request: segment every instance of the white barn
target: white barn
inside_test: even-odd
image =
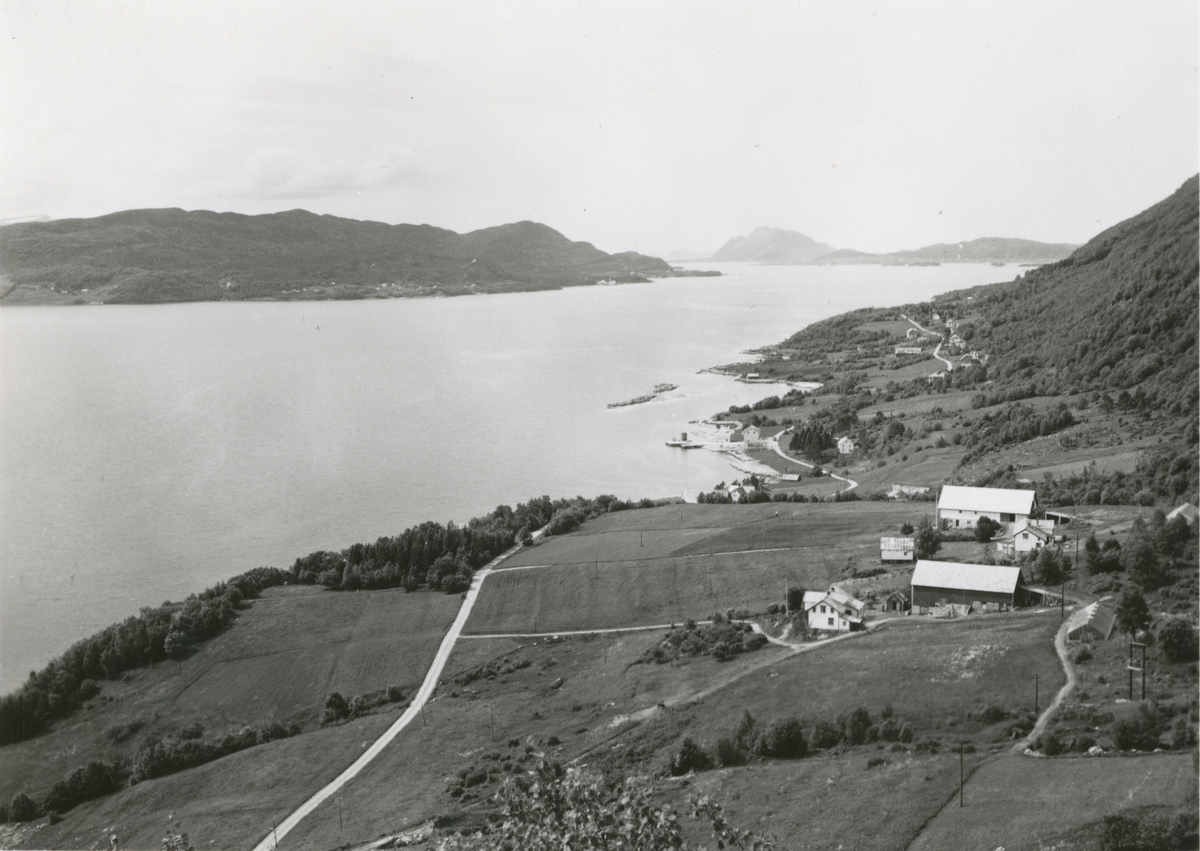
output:
[[[938,503],[938,518],[949,522],[952,527],[974,528],[980,518],[986,516],[999,523],[1014,523],[1028,519],[1037,506],[1035,491],[1029,490],[986,488],[946,485],[942,490]]]

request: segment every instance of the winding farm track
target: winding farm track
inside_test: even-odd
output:
[[[779,445],[778,436],[768,441],[773,450],[790,463],[795,463],[812,469],[816,466],[810,463],[798,460],[787,455]],[[851,490],[857,487],[859,483],[857,481],[830,473],[830,477],[836,480],[848,483],[848,487],[842,490],[843,492]]]
[[[333,780],[303,803],[299,808],[288,816],[255,846],[254,851],[270,851],[277,847],[278,841],[284,837],[323,802],[333,795],[358,774],[404,729],[419,715],[426,702],[431,698],[447,661],[470,615],[483,582],[498,564],[522,548],[519,544],[499,556],[476,573],[457,616],[444,638],[427,674],[411,704],[397,720],[348,767]]]
[[[912,319],[901,313],[901,316],[922,332],[928,334],[939,336],[939,342],[933,353],[933,357],[946,365],[946,372],[952,371],[954,367],[953,363],[947,359],[940,356],[939,354],[941,346],[944,340],[944,335],[938,332],[929,331]]]
[[[1020,754],[1040,737],[1054,713],[1076,685],[1076,672],[1067,652],[1066,639],[1069,619],[1064,619],[1062,624],[1055,637],[1055,649],[1062,665],[1067,678],[1066,682],[1056,695],[1053,701],[1039,717],[1034,727],[1027,736],[1016,743],[1012,749],[1013,753]]]
[[[462,631],[470,615],[485,579],[494,572],[503,561],[523,548],[519,544],[499,556],[476,573],[457,616],[444,638],[421,686],[409,706],[397,720],[349,766],[282,821],[254,847],[254,851],[273,851],[281,840],[322,803],[334,795],[376,758],[419,714],[434,692],[453,649],[459,639],[542,638],[551,636],[608,634],[669,629],[673,624],[610,628],[593,630],[528,633],[509,633],[485,635],[461,635]],[[754,631],[765,636],[770,643],[791,649],[785,658],[864,633],[846,633],[823,641],[797,644],[767,635],[756,622],[750,624]],[[747,669],[736,676],[688,698],[692,701],[701,699],[751,671]],[[527,569],[559,567],[563,565],[531,565],[513,569]],[[778,662],[778,657],[768,663]],[[698,621],[706,624],[712,621]]]

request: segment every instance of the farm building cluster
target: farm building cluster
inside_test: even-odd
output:
[[[1001,612],[1046,601],[1046,592],[1024,586],[1021,567],[919,559],[914,537],[881,537],[880,560],[884,564],[906,564],[914,567],[908,589],[894,590],[878,602],[883,613],[907,613],[954,617],[972,612]],[[1034,490],[947,486],[942,488],[936,506],[936,515],[942,529],[975,529],[985,517],[997,525],[993,544],[1000,555],[1020,556],[1054,544],[1060,538],[1055,535],[1056,522],[1070,522],[1067,514],[1039,512]],[[808,616],[810,628],[828,631],[858,628],[841,610],[833,622],[821,621],[822,611]],[[1107,633],[1103,608],[1090,614],[1093,631]]]

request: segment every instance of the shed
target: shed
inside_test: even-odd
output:
[[[910,562],[914,560],[915,544],[915,539],[910,537],[881,537],[880,542],[882,562]]]
[[[1196,525],[1198,514],[1197,508],[1189,503],[1185,503],[1167,514],[1166,519],[1169,521],[1177,517],[1182,517],[1190,528]]]
[[[1074,612],[1068,623],[1067,632],[1067,640],[1084,641],[1103,641],[1109,638],[1115,622],[1115,615],[1097,601]]]
[[[1016,606],[1021,576],[1020,568],[999,566],[918,560],[912,578],[912,605],[914,610],[926,610],[949,604],[971,605],[975,610],[1006,611]]]
[[[911,606],[911,599],[909,593],[903,590],[896,590],[881,600],[881,610],[885,612],[903,612],[909,610]]]

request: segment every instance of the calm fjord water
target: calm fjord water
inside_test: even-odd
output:
[[[421,520],[457,521],[538,495],[668,496],[711,486],[735,473],[718,454],[668,449],[663,442],[693,419],[776,392],[696,371],[735,360],[743,349],[777,342],[813,321],[858,307],[920,301],[938,293],[1009,277],[1015,272],[983,266],[901,267],[777,267],[700,263],[727,272],[727,277],[655,281],[649,284],[430,300],[20,308],[0,309],[0,692],[7,692],[74,641],[147,605],[186,595],[256,565],[288,566],[300,554],[394,534]],[[611,410],[605,404],[644,394],[663,381],[681,387],[669,400]]]

